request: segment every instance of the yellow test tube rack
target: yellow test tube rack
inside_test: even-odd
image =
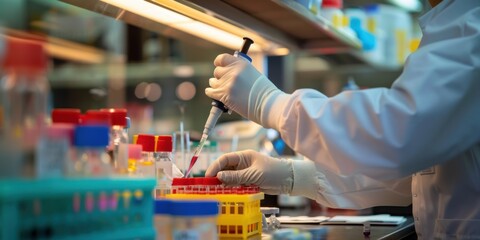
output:
[[[258,187],[248,186],[250,187],[228,187],[222,186],[218,179],[214,178],[184,178],[182,179],[175,179],[172,188],[172,193],[166,195],[166,199],[183,200],[215,200],[219,202],[219,215],[217,219],[217,229],[219,238],[238,239],[250,239],[255,236],[260,236],[262,232],[262,214],[260,210],[260,200],[264,199],[264,194],[259,191]]]

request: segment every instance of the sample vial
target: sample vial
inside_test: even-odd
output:
[[[42,128],[46,126],[48,99],[50,88],[47,77],[47,56],[42,42],[9,37],[7,37],[6,46],[6,54],[2,65],[4,72],[2,79],[1,94],[3,96],[2,103],[2,110],[3,130],[14,140],[19,140],[20,144],[29,150],[33,150]]]
[[[69,161],[71,161],[70,156],[70,151],[72,144],[72,138],[74,131],[74,125],[70,124],[55,123],[46,128],[46,129],[40,138],[37,146],[35,155],[36,159],[36,176],[39,178],[59,178],[64,176],[66,172],[66,166]]]
[[[320,15],[332,23],[333,26],[337,28],[341,28],[343,25],[343,17],[344,15],[341,9],[342,9],[343,5],[343,1],[341,0],[323,0],[322,2],[322,6],[320,11]]]
[[[110,114],[111,127],[110,130],[110,142],[107,150],[112,152],[113,166],[118,174],[126,175],[128,171],[128,137],[126,129],[127,125],[127,110],[120,108],[110,108],[108,109],[101,109],[100,111],[106,112]]]
[[[365,237],[369,237],[371,233],[371,231],[370,222],[364,222],[363,225],[363,234]]]
[[[172,140],[172,136],[168,135],[160,135],[157,139],[156,145],[155,160],[155,164],[157,184],[155,194],[156,197],[161,197],[166,195],[164,194],[169,194],[171,190],[173,177],[172,174],[172,157],[173,159],[172,150],[173,143]]]
[[[92,176],[101,177],[110,176],[112,172],[112,168],[110,158],[106,152],[105,149],[109,142],[109,127],[102,125],[86,125],[84,126],[78,126],[75,128],[74,149],[75,153],[69,167],[68,166],[70,176],[83,176],[88,177]]]
[[[142,146],[142,156],[141,160],[137,162],[137,171],[139,176],[143,177],[154,178],[155,176],[155,159],[154,155],[155,149],[155,136],[153,135],[143,134],[139,134],[137,140],[137,144],[143,145]]]

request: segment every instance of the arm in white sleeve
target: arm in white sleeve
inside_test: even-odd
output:
[[[457,2],[452,3],[462,8],[459,14],[459,18],[454,21],[432,19],[433,23],[424,28],[424,37],[418,50],[410,56],[405,65],[403,72],[390,89],[380,88],[356,91],[347,91],[330,98],[314,90],[298,90],[291,95],[276,91],[261,103],[260,121],[262,125],[278,129],[286,143],[296,151],[316,162],[318,168],[330,173],[342,176],[363,176],[382,181],[402,178],[428,167],[443,163],[465,151],[480,140],[480,10],[478,6],[471,6],[475,1]]]
[[[304,196],[314,200],[324,206],[335,208],[362,209],[377,206],[406,206],[411,204],[411,177],[407,177],[399,180],[389,181],[379,181],[363,176],[358,175],[352,176],[342,176],[320,169],[316,169],[314,162],[309,160],[293,160],[293,187],[290,194]]]

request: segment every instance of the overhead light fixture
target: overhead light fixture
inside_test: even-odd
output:
[[[100,0],[103,2],[144,17],[159,23],[176,29],[228,48],[236,50],[241,44],[245,36],[251,38],[256,42],[251,46],[250,51],[255,52],[263,52],[275,55],[285,55],[289,53],[288,49],[264,38],[259,35],[201,11],[176,1],[170,0]]]

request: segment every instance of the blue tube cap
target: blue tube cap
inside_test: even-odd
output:
[[[102,125],[87,125],[83,126],[78,126],[75,128],[75,132],[74,145],[78,147],[106,147],[109,143],[109,127]]]
[[[216,201],[192,201],[182,200],[180,201],[172,201],[171,204],[170,214],[173,216],[196,217],[201,216],[214,216],[218,215],[219,211],[219,203]]]

